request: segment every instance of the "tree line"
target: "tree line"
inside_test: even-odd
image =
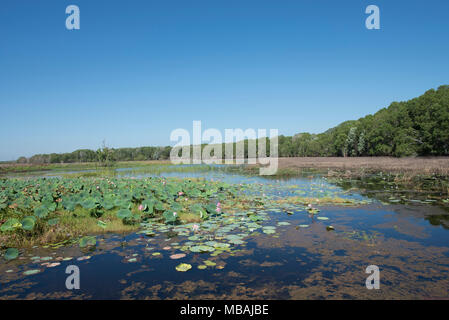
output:
[[[357,120],[343,122],[338,126],[320,134],[299,133],[292,137],[281,137],[279,144],[279,153],[283,156],[391,156],[399,157],[410,156],[444,156],[449,155],[449,86],[445,85],[438,88],[429,90],[419,97],[403,102],[392,102],[389,107],[381,109],[373,115],[369,115]]]
[[[362,156],[392,156],[396,157],[413,156],[449,156],[449,85],[444,85],[435,90],[429,90],[419,97],[403,102],[394,102],[372,115],[368,115],[357,120],[346,121],[337,126],[319,134],[299,133],[293,136],[279,136],[279,157],[335,156],[349,157]],[[116,161],[165,160],[170,158],[171,146],[162,147],[110,148],[104,146],[96,150],[83,149],[68,153],[37,154],[29,158],[21,157],[16,162],[37,164],[51,163],[97,162],[104,163]],[[245,154],[247,156],[248,140],[244,140]],[[270,149],[268,141],[267,151]],[[223,157],[225,148],[223,143]]]

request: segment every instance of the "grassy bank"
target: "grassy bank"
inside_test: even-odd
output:
[[[92,162],[85,163],[68,163],[46,164],[29,164],[7,163],[0,163],[0,174],[27,173],[37,172],[42,171],[67,171],[88,170],[92,170],[96,169],[101,170],[106,170],[109,168],[105,168],[98,165],[98,163]],[[129,161],[117,162],[109,169],[118,168],[129,168],[150,166],[157,165],[171,165],[170,161],[166,160],[156,160],[152,161],[148,160],[149,161]]]
[[[280,176],[297,175],[305,170],[321,172],[345,172],[349,175],[361,175],[381,172],[395,174],[403,174],[404,176],[423,175],[432,175],[449,176],[449,157],[427,157],[405,158],[383,157],[293,157],[289,158],[279,158],[279,167],[277,175]],[[5,163],[0,163],[0,174],[42,171],[69,171],[97,169],[100,170],[107,170],[107,168],[103,168],[92,162],[92,163],[39,164],[27,164]],[[127,161],[115,163],[113,168],[134,168],[141,167],[143,171],[147,167],[167,166],[171,164],[169,160],[155,160],[153,161]],[[258,172],[257,166],[250,165],[245,168],[245,171],[257,174]],[[233,170],[241,168],[243,166],[229,166]]]

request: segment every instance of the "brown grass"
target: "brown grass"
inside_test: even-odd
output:
[[[11,162],[7,163],[0,163],[0,174],[11,173],[24,173],[36,171],[65,170],[69,169],[72,170],[78,170],[93,169],[97,168],[98,164],[94,162],[85,162],[63,163],[41,164],[23,164]],[[170,160],[146,160],[144,161],[124,161],[116,162],[114,167],[134,167],[150,165],[159,165],[170,164]]]
[[[335,170],[339,171],[376,172],[400,173],[407,174],[416,175],[420,174],[425,175],[429,175],[436,174],[444,176],[449,176],[449,157],[427,157],[405,158],[381,157],[301,157],[295,158],[279,158],[279,169],[283,170],[287,169],[300,171],[300,169],[308,168],[317,169]]]

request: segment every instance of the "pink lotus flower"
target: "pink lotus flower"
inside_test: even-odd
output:
[[[217,207],[221,207],[221,203],[219,201],[217,204]]]
[[[221,208],[219,207],[217,207],[216,210],[217,213],[220,213],[221,212]]]
[[[199,229],[199,225],[195,224],[192,226],[193,231],[198,231]]]
[[[177,213],[175,212],[173,212],[173,216],[176,217]]]
[[[178,195],[181,196],[185,193],[182,192],[178,192]]]
[[[142,204],[140,205],[139,205],[138,209],[139,211],[143,211],[144,207]]]

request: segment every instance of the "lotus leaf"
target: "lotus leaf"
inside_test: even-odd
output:
[[[182,263],[177,266],[176,265],[176,270],[181,272],[185,272],[191,269],[193,267],[190,264]]]
[[[96,238],[93,236],[84,236],[86,237],[82,237],[79,241],[79,245],[81,248],[89,246],[95,246],[96,244]]]
[[[4,256],[5,259],[8,260],[12,260],[17,258],[19,254],[19,253],[18,249],[14,248],[8,248],[5,253]]]

